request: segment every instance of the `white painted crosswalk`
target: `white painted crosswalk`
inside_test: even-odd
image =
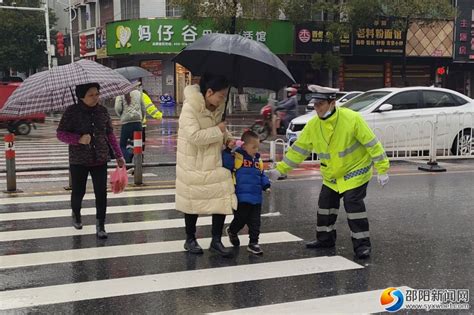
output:
[[[0,198],[0,263],[0,271],[9,279],[0,286],[0,311],[10,310],[22,312],[65,313],[63,309],[54,308],[84,301],[97,307],[96,313],[114,313],[108,311],[110,305],[126,297],[134,297],[130,304],[137,298],[151,298],[151,306],[154,299],[151,294],[163,294],[179,295],[192,289],[199,299],[227,299],[227,295],[208,296],[209,292],[224,292],[251,285],[253,289],[237,289],[238,295],[253,294],[252,290],[261,283],[265,289],[270,281],[281,283],[291,283],[288,288],[274,288],[270,285],[266,294],[271,298],[273,290],[301,290],[298,286],[299,279],[343,273],[364,273],[365,267],[342,256],[324,256],[314,257],[306,251],[306,255],[296,254],[302,248],[301,237],[284,230],[275,230],[267,224],[273,220],[286,220],[283,216],[263,215],[260,243],[265,250],[264,257],[253,256],[245,251],[248,235],[240,234],[241,250],[234,249],[236,260],[227,260],[218,256],[206,258],[210,254],[207,250],[211,242],[210,233],[213,217],[201,216],[197,222],[199,243],[205,250],[204,256],[186,255],[184,248],[184,221],[181,214],[175,211],[175,189],[129,191],[109,197],[107,232],[110,238],[100,243],[92,242],[96,226],[85,224],[82,230],[75,230],[71,225],[69,195],[36,196],[7,198]],[[332,310],[342,313],[348,310],[364,313],[384,311],[379,304],[380,287],[368,291],[330,296],[318,296],[314,299],[278,303],[231,307],[231,312],[242,314],[264,314],[327,313]],[[161,301],[147,311],[151,313],[172,313],[173,306],[168,303],[179,303],[172,300]],[[95,208],[88,205],[81,210],[83,221],[94,222]],[[231,296],[229,302],[214,303],[213,311],[229,311]],[[72,275],[87,270],[87,278],[73,278]],[[93,204],[94,194],[86,194],[84,201]],[[144,267],[129,273],[127,269],[138,265]],[[230,246],[227,237],[223,237],[224,246]],[[290,250],[276,255],[283,247]],[[226,224],[232,220],[232,216],[226,216]],[[203,313],[197,308],[191,313]],[[124,308],[123,313],[135,313]],[[36,279],[29,282],[29,277]]]

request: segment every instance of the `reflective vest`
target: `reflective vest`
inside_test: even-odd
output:
[[[142,100],[145,106],[146,111],[148,115],[149,115],[154,119],[158,119],[156,120],[162,119],[162,114],[153,103],[151,99],[146,93],[142,92]],[[142,127],[146,127],[146,121],[147,123],[146,115],[144,115],[142,123]]]
[[[390,166],[389,161],[381,144],[360,114],[346,108],[336,108],[336,112],[327,119],[323,120],[316,116],[308,122],[295,143],[290,147],[282,161],[278,163],[276,168],[280,173],[285,174],[302,162],[313,152],[317,153],[321,163],[320,169],[323,179],[323,184],[335,191],[341,193],[358,187],[368,182],[372,176],[372,165],[377,169],[378,174],[385,174]]]

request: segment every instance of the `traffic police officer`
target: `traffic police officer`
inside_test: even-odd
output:
[[[353,247],[356,257],[361,259],[370,257],[371,248],[368,219],[364,202],[368,183],[372,176],[372,165],[377,169],[379,183],[383,186],[388,183],[388,177],[389,161],[381,144],[360,114],[349,109],[335,106],[336,90],[311,84],[308,89],[313,93],[312,98],[316,100],[315,105],[317,116],[310,120],[302,131],[297,140],[290,148],[282,161],[277,164],[276,168],[269,171],[268,175],[271,180],[276,180],[296,167],[312,152],[318,153],[320,161],[323,183],[318,202],[319,208],[317,215],[316,240],[307,243],[306,248],[329,248],[335,246],[336,238],[336,230],[335,225],[340,205],[340,199],[343,198],[344,204],[348,219]]]

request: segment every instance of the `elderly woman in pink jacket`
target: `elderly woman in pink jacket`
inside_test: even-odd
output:
[[[212,240],[210,246],[210,250],[224,257],[231,257],[231,251],[223,246],[221,239],[225,219],[225,215],[232,214],[232,209],[236,209],[237,201],[234,191],[234,186],[230,171],[222,167],[221,149],[223,145],[230,139],[230,135],[227,131],[225,122],[221,122],[224,109],[224,104],[229,87],[228,81],[223,77],[204,74],[201,78],[200,84],[187,86],[184,91],[185,99],[179,121],[177,148],[176,189],[176,209],[184,213],[186,229],[186,241],[183,247],[192,254],[202,254],[203,252],[196,239],[196,225],[199,214],[212,215]]]

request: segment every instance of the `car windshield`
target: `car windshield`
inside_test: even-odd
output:
[[[376,101],[385,96],[389,94],[391,92],[385,91],[376,91],[372,92],[366,92],[342,104],[341,107],[349,108],[355,111],[361,111],[371,105]]]

